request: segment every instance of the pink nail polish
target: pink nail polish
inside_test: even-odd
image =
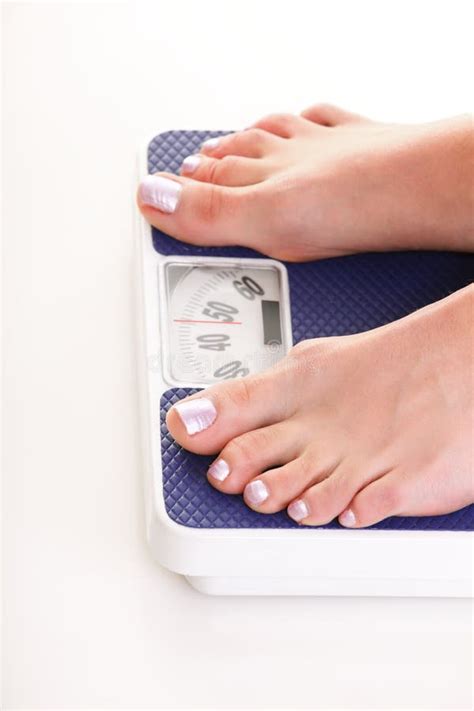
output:
[[[181,184],[174,180],[155,175],[150,175],[143,179],[139,187],[139,195],[142,201],[146,204],[156,208],[166,213],[173,213],[177,206],[182,189]]]
[[[211,150],[215,148],[220,142],[221,139],[218,137],[213,137],[203,142],[202,147],[203,148]]]
[[[267,499],[269,495],[268,489],[262,480],[256,480],[251,482],[245,487],[244,494],[244,498],[253,505],[257,505],[261,503]]]
[[[217,416],[217,412],[212,402],[207,398],[196,398],[191,400],[180,402],[173,406],[183,423],[188,434],[192,435],[204,430],[213,424]]]
[[[306,504],[303,500],[299,499],[291,503],[288,507],[287,512],[290,517],[297,522],[298,522],[306,518],[309,514],[309,510]]]
[[[218,459],[209,467],[208,472],[210,476],[217,480],[222,482],[226,479],[230,472],[230,468],[226,461],[222,459]]]
[[[353,527],[356,523],[356,518],[354,513],[351,509],[347,509],[342,513],[340,514],[339,519],[340,524],[346,527]]]
[[[201,161],[200,156],[196,155],[191,155],[184,159],[181,166],[182,172],[188,174],[192,174],[196,170],[199,165]]]

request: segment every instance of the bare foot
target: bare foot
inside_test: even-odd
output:
[[[249,129],[205,142],[199,155],[189,156],[183,163],[181,176],[164,173],[146,177],[139,188],[138,204],[147,220],[161,230],[184,241],[201,245],[243,245],[280,259],[301,261],[359,251],[421,248],[472,249],[474,245],[473,210],[474,136],[472,118],[467,116],[425,125],[397,125],[378,123],[331,106],[314,106],[300,116],[283,114],[264,118]]]
[[[219,453],[207,476],[210,483],[225,494],[243,493],[247,505],[261,513],[272,513],[287,507],[290,517],[303,524],[323,524],[337,517],[344,526],[365,527],[393,515],[436,515],[453,511],[474,502],[473,459],[473,319],[474,286],[470,286],[401,320],[366,333],[342,337],[309,340],[296,346],[276,367],[256,376],[221,383],[181,401],[170,410],[167,422],[172,435],[184,448],[202,454]]]

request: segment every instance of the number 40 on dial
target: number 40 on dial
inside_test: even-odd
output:
[[[166,323],[163,346],[165,353],[166,375],[171,384],[205,385],[225,379],[238,378],[266,369],[283,357],[291,346],[291,324],[289,315],[288,288],[286,268],[278,262],[266,259],[234,260],[198,258],[167,259],[161,273],[162,295],[162,318]]]

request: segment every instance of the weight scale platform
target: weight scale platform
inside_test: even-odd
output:
[[[449,515],[425,517],[392,517],[364,530],[346,530],[335,521],[323,527],[300,527],[284,511],[267,516],[250,510],[239,496],[223,495],[208,484],[205,474],[212,458],[193,454],[176,445],[165,426],[166,411],[181,398],[244,367],[252,373],[282,357],[292,344],[308,338],[356,333],[396,320],[465,286],[474,280],[474,255],[443,252],[410,252],[361,254],[300,264],[277,262],[244,248],[205,248],[184,244],[151,227],[139,216],[138,230],[140,299],[139,310],[141,356],[140,367],[146,478],[145,490],[147,537],[154,557],[167,568],[185,576],[194,588],[210,594],[472,596],[472,532],[474,528],[474,504]],[[185,130],[160,133],[145,146],[140,156],[140,177],[159,171],[178,172],[183,159],[197,151],[204,140],[227,132]],[[235,329],[224,329],[235,316],[220,324],[216,308],[239,317],[247,330],[238,342]],[[224,352],[204,352],[208,343],[217,343]],[[247,353],[250,333],[259,352]]]

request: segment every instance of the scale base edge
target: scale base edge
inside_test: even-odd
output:
[[[444,579],[434,580],[412,579],[367,579],[359,580],[352,578],[288,577],[197,576],[183,576],[193,588],[203,594],[221,596],[323,596],[391,597],[426,597],[449,598],[470,598],[472,594],[470,582],[466,580],[448,580]]]

